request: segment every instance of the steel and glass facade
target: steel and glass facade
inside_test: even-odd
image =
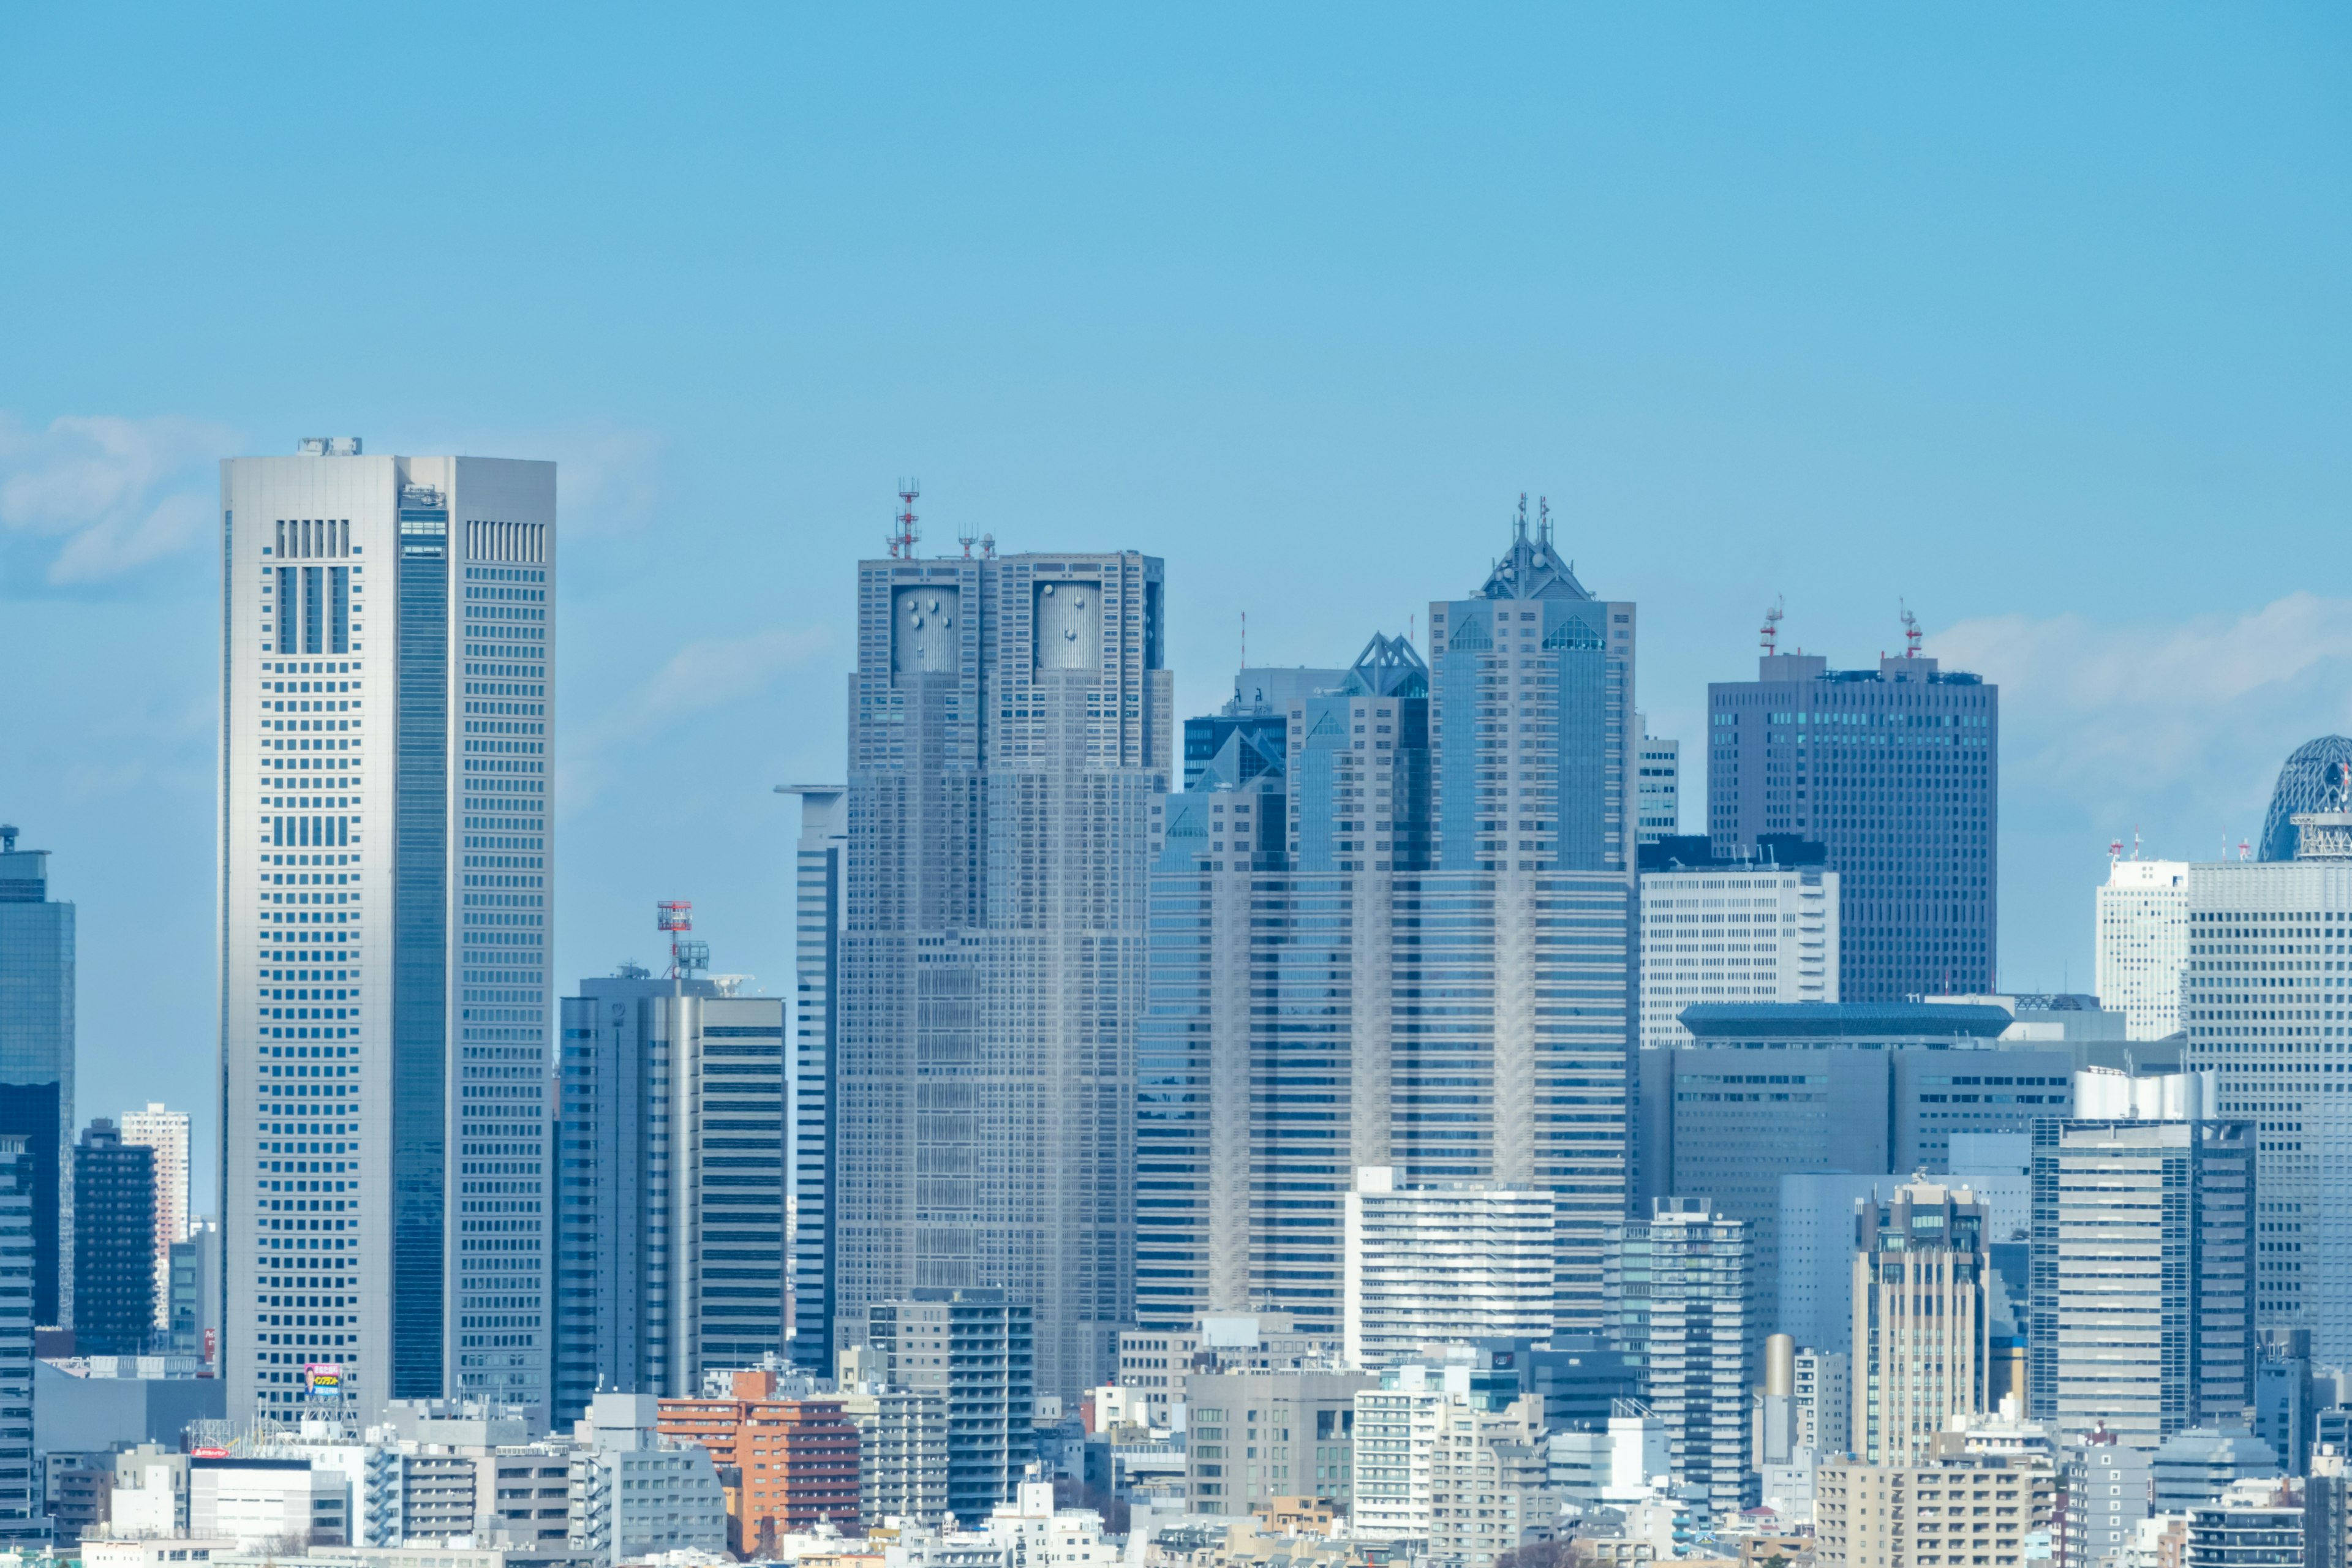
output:
[[[555,545],[553,465],[506,459],[362,456],[356,441],[311,441],[296,458],[230,459],[222,466],[223,640],[221,882],[224,1373],[232,1418],[293,1419],[327,1387],[310,1369],[337,1368],[335,1403],[370,1414],[388,1398],[476,1396],[545,1413],[549,1402],[550,779]]]

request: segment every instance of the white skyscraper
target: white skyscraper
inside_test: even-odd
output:
[[[1637,715],[1640,731],[1637,771],[1637,844],[1648,844],[1679,834],[1679,741],[1651,737],[1645,715]]]
[[[1838,1002],[1839,996],[1840,876],[1832,870],[1759,865],[1751,868],[1712,868],[1641,872],[1642,1047],[1690,1047],[1694,1038],[1679,1021],[1683,1009],[1697,1002]]]
[[[331,1403],[364,1417],[393,1398],[472,1396],[545,1413],[549,1396],[550,850],[548,814],[556,497],[553,464],[507,459],[362,456],[357,439],[303,441],[299,457],[226,460],[222,474],[223,666],[221,873],[222,1222],[226,1255],[222,1357],[230,1419],[288,1418]]]
[[[156,1325],[170,1327],[171,1247],[185,1238],[191,1212],[189,1156],[190,1118],[186,1112],[168,1110],[161,1102],[149,1102],[143,1110],[124,1112],[119,1121],[123,1144],[150,1147],[154,1152],[155,1191],[155,1221]]]
[[[1349,1366],[1372,1371],[1405,1363],[1427,1345],[1485,1338],[1549,1338],[1554,1323],[1554,1197],[1547,1189],[1467,1183],[1401,1186],[1391,1167],[1358,1167],[1354,1189],[1347,1194],[1344,1293],[1344,1356]]]
[[[2116,858],[2112,864],[2109,881],[2098,890],[2095,948],[2095,985],[2104,1008],[2125,1013],[2129,1038],[2159,1039],[2181,1028],[2181,981],[2187,968],[2189,920],[2189,865],[2185,862]]]

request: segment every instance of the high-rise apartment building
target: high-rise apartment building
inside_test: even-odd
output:
[[[1990,1211],[1966,1185],[1955,1188],[1922,1180],[1898,1186],[1888,1200],[1864,1206],[1856,1214],[1853,1345],[1853,1454],[1872,1465],[1914,1466],[1928,1459],[1949,1415],[1984,1410],[1988,1323],[1986,1235]]]
[[[2182,1002],[2189,1066],[2220,1075],[2218,1115],[2254,1125],[2255,1323],[2258,1328],[2308,1329],[2315,1360],[2336,1363],[2352,1356],[2352,1295],[2328,1286],[2352,1276],[2352,1232],[2322,1222],[2338,1200],[2341,1169],[2352,1153],[2352,1112],[2337,1082],[2352,1044],[2352,816],[2340,794],[2323,809],[2292,814],[2296,858],[2272,862],[2192,863],[2188,873],[2189,959]]]
[[[685,1398],[699,1394],[706,1372],[751,1365],[784,1352],[790,1306],[784,1296],[785,1192],[784,1164],[785,1005],[782,997],[736,994],[737,983],[684,974],[656,978],[640,971],[586,980],[562,1005],[556,1219],[560,1247],[553,1289],[555,1421],[576,1421],[599,1389]]]
[[[160,1102],[149,1102],[143,1110],[127,1111],[118,1121],[121,1141],[127,1145],[144,1146],[153,1151],[155,1172],[155,1237],[154,1260],[157,1280],[157,1328],[170,1329],[172,1247],[184,1239],[192,1215],[189,1159],[190,1119],[186,1112],[170,1110]]]
[[[75,1149],[75,1346],[83,1354],[139,1354],[148,1350],[156,1330],[156,1280],[153,1264],[155,1162],[152,1149],[124,1143],[114,1122],[100,1117],[84,1129]]]
[[[48,897],[47,851],[17,849],[17,828],[0,825],[0,1135],[25,1136],[35,1162],[34,1191],[30,1194],[35,1254],[33,1311],[38,1324],[70,1324],[72,1277],[76,934],[74,904]]]
[[[1012,1500],[1034,1452],[1034,1344],[1032,1310],[998,1289],[919,1289],[900,1299],[871,1304],[864,1338],[880,1383],[944,1399],[949,1413],[946,1507],[961,1520],[982,1519],[996,1503]]]
[[[28,1138],[0,1134],[0,1550],[18,1550],[47,1544],[51,1530],[42,1506],[41,1485],[34,1447],[34,1320],[30,1312],[31,1287],[36,1266],[32,1220],[37,1157]]]
[[[1834,871],[1752,864],[1641,871],[1641,1046],[1645,1049],[1690,1045],[1693,1037],[1680,1018],[1685,1007],[1709,1003],[1835,1003],[1839,1001],[1840,878]]]
[[[1341,1210],[1354,1168],[1391,1167],[1401,1186],[1470,1182],[1549,1191],[1556,1213],[1555,1323],[1565,1332],[1599,1329],[1603,1228],[1623,1214],[1632,967],[1629,745],[1635,628],[1633,605],[1595,599],[1523,517],[1507,552],[1474,596],[1432,605],[1429,662],[1401,638],[1376,636],[1339,679],[1289,692],[1280,752],[1259,730],[1231,728],[1184,791],[1161,803],[1152,895],[1151,1009],[1144,1020],[1139,1120],[1138,1314],[1147,1328],[1182,1329],[1206,1313],[1266,1306],[1294,1313],[1302,1328],[1336,1337],[1342,1295]]]
[[[2034,1414],[2072,1434],[2101,1422],[2124,1445],[2150,1452],[2180,1429],[2237,1421],[2254,1400],[2252,1294],[2259,1234],[2254,1231],[2256,1131],[2244,1121],[2212,1120],[2213,1074],[2197,1073],[2180,1079],[2194,1100],[2169,1118],[2051,1120],[2037,1123],[2033,1134],[2033,1211],[2027,1341],[2032,1365],[2028,1383]]]
[[[1728,1520],[1748,1502],[1751,1372],[1748,1226],[1720,1214],[1702,1196],[1655,1199],[1647,1219],[1623,1221],[1611,1228],[1606,1282],[1611,1336],[1643,1361],[1643,1398],[1666,1428],[1671,1473],[1677,1483],[1699,1489],[1716,1520]]]
[[[1651,736],[1646,715],[1638,715],[1636,843],[1648,845],[1680,834],[1680,741]]]
[[[833,1086],[838,1060],[839,1030],[835,1003],[846,910],[844,881],[848,842],[846,790],[837,785],[780,785],[777,790],[801,798],[801,828],[795,852],[795,978],[796,1011],[786,1114],[788,1278],[792,1300],[789,1354],[806,1373],[822,1377],[833,1376],[836,1214],[834,1200],[836,1104]]]
[[[224,1370],[231,1418],[289,1417],[307,1398],[306,1363],[334,1366],[347,1404],[372,1411],[387,1400],[461,1396],[545,1412],[550,1400],[550,842],[556,474],[544,461],[363,455],[355,437],[303,441],[299,456],[228,459],[222,467],[221,1215],[226,1252]]]
[[[1992,992],[1997,942],[1998,689],[1973,674],[1945,671],[1914,647],[1904,656],[1883,658],[1875,669],[1832,670],[1823,657],[1766,651],[1756,681],[1711,683],[1707,827],[1719,854],[1777,834],[1794,834],[1824,846],[1827,868],[1841,877],[1840,996],[1849,1002],[1888,1001],[1926,994]]]
[[[1344,1358],[1348,1365],[1375,1371],[1409,1360],[1424,1346],[1487,1339],[1549,1339],[1554,1318],[1554,1204],[1549,1191],[1461,1183],[1400,1188],[1390,1167],[1359,1167],[1354,1189],[1347,1194]]]
[[[2131,1039],[2158,1039],[2178,1032],[2181,1026],[2181,984],[2186,972],[2189,926],[2188,862],[2114,859],[2108,880],[2098,891],[2095,936],[2096,993],[2104,1007],[2124,1013]]]
[[[1172,677],[1165,664],[1162,563],[1132,552],[917,561],[907,554],[859,565],[857,668],[850,679],[847,872],[836,1009],[835,1285],[836,1338],[853,1343],[872,1305],[920,1289],[996,1289],[1034,1310],[1037,1387],[1070,1398],[1112,1371],[1116,1329],[1134,1316],[1135,1031],[1143,1013],[1150,805],[1167,787],[1173,734]]]

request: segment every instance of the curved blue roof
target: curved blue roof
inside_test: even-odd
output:
[[[1681,1022],[1697,1039],[1808,1039],[1904,1036],[1997,1037],[2014,1021],[2003,1007],[1984,1004],[1867,1003],[1718,1003],[1692,1005],[1681,1011]]]
[[[2267,812],[2257,852],[2261,861],[2284,861],[2295,858],[2298,834],[2291,819],[2294,814],[2321,810],[2328,793],[2328,773],[2331,764],[2352,765],[2352,738],[2331,734],[2308,742],[2292,753],[2281,769]]]

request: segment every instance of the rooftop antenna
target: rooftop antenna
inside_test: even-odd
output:
[[[2138,828],[2135,826],[2133,839],[2132,859],[2136,862],[2141,858],[2141,836]]]
[[[1517,538],[1523,542],[1528,535],[1528,495],[1523,491],[1518,499],[1516,530]]]
[[[707,944],[682,936],[693,929],[691,902],[688,900],[658,900],[657,905],[657,930],[671,935],[671,969],[669,978],[682,980],[697,955],[707,959]]]
[[[1916,616],[1908,610],[1907,604],[1899,598],[1898,603],[1901,607],[1900,620],[1905,628],[1906,643],[1905,658],[1908,659],[1916,658],[1920,654],[1920,642],[1922,635]]]
[[[1547,497],[1538,495],[1539,521],[1539,540],[1548,550],[1551,544],[1552,531]]]
[[[1778,595],[1764,614],[1764,624],[1760,630],[1761,647],[1764,656],[1772,657],[1776,652],[1778,626],[1784,616],[1784,595]]]
[[[15,825],[0,824],[0,853],[13,853],[19,830]]]
[[[2116,862],[2121,858],[2123,845],[2120,838],[2112,839],[2108,847],[2109,851],[2111,870]]]
[[[891,553],[894,558],[912,560],[919,535],[916,526],[918,518],[912,504],[920,494],[919,479],[901,479],[898,491],[900,508],[894,519],[896,531]]]
[[[1246,642],[1246,609],[1240,611],[1240,642],[1241,668],[1247,668]]]
[[[981,541],[983,559],[994,560],[996,545],[992,531],[982,534]]]
[[[1412,644],[1415,643],[1417,622],[1417,612],[1409,613],[1407,644]]]
[[[957,536],[962,551],[962,559],[971,560],[972,548],[977,539],[967,529]]]
[[[2251,859],[2251,847],[2249,843],[2242,838],[2237,847],[2238,859],[2242,862]]]

